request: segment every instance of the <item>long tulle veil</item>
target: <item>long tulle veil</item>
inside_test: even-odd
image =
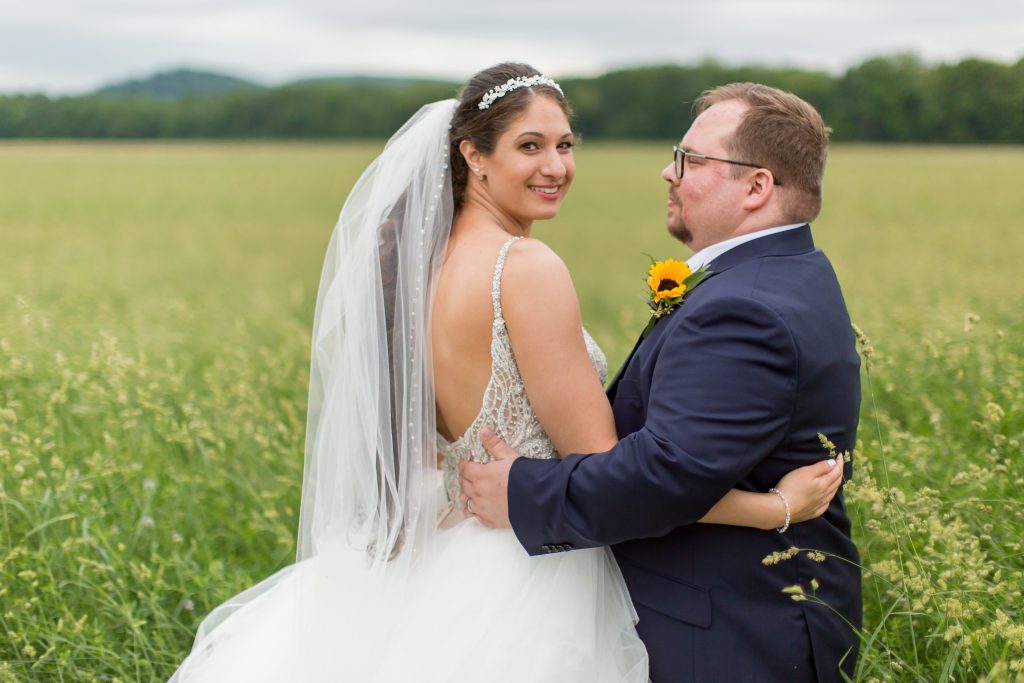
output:
[[[321,278],[314,320],[305,460],[297,559],[309,559],[334,542],[365,548],[369,563],[380,566],[404,558],[403,547],[420,544],[436,527],[435,479],[428,475],[436,467],[434,395],[431,376],[430,319],[434,275],[444,256],[453,216],[448,131],[457,101],[448,100],[425,105],[395,134],[357,182],[344,205],[330,241]]]
[[[200,624],[191,653],[171,678],[171,683],[186,681],[218,647],[229,647],[237,628],[229,628],[231,615],[253,607],[269,591],[280,590],[278,604],[295,614],[277,613],[287,626],[275,645],[289,647],[296,661],[306,661],[304,654],[330,648],[322,625],[302,611],[303,596],[329,595],[332,586],[347,580],[343,563],[335,560],[353,549],[362,551],[372,571],[391,573],[389,586],[397,592],[415,572],[416,549],[428,547],[437,523],[436,429],[431,371],[430,318],[434,276],[444,256],[453,218],[448,132],[457,101],[447,100],[424,106],[394,135],[356,183],[344,205],[329,244],[320,283],[313,330],[308,419],[297,562],[219,605]],[[289,581],[302,569],[303,581]]]

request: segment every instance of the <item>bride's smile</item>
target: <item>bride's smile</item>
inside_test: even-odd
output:
[[[492,152],[486,155],[469,143],[465,152],[472,171],[466,193],[466,204],[484,207],[504,226],[521,228],[515,234],[527,234],[533,221],[555,218],[572,184],[576,169],[573,154],[574,136],[565,112],[556,100],[542,96],[534,98],[520,117],[514,120],[498,139]]]

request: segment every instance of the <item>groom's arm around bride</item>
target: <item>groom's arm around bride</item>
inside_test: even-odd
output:
[[[698,103],[699,115],[661,176],[669,183],[668,229],[696,252],[691,266],[707,264],[713,274],[689,294],[681,308],[658,322],[637,349],[610,390],[617,430],[624,437],[608,453],[571,455],[560,461],[516,459],[508,473],[508,515],[519,541],[532,555],[611,544],[640,616],[638,630],[649,650],[653,681],[840,681],[839,668],[852,674],[861,612],[859,562],[841,492],[822,516],[779,533],[742,527],[695,523],[731,488],[767,492],[787,471],[822,459],[819,431],[846,451],[854,447],[860,397],[859,364],[846,306],[830,262],[814,245],[808,224],[819,212],[828,132],[814,108],[793,95],[758,85],[734,84],[706,93]],[[792,547],[823,552],[827,559],[805,553],[766,567],[762,560]],[[794,601],[781,590],[797,583],[823,601]]]

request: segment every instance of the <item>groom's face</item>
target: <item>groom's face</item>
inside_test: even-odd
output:
[[[743,217],[740,209],[745,191],[743,184],[733,177],[730,164],[687,157],[683,160],[684,171],[682,180],[677,177],[674,162],[665,167],[661,175],[669,184],[667,208],[667,228],[670,234],[683,242],[695,252],[731,237]],[[740,122],[748,106],[737,100],[728,100],[714,105],[702,113],[693,123],[679,145],[682,150],[712,157],[730,158],[724,144]]]

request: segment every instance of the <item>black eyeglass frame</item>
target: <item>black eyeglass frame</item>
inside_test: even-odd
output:
[[[687,157],[716,161],[755,168],[764,168],[770,171],[767,167],[758,164],[715,157],[691,152],[687,152],[678,147],[678,145],[673,145],[674,158],[674,168],[677,179],[682,179],[684,175],[685,159]],[[776,185],[782,185],[781,181],[776,178],[774,173],[772,173],[773,183]]]

